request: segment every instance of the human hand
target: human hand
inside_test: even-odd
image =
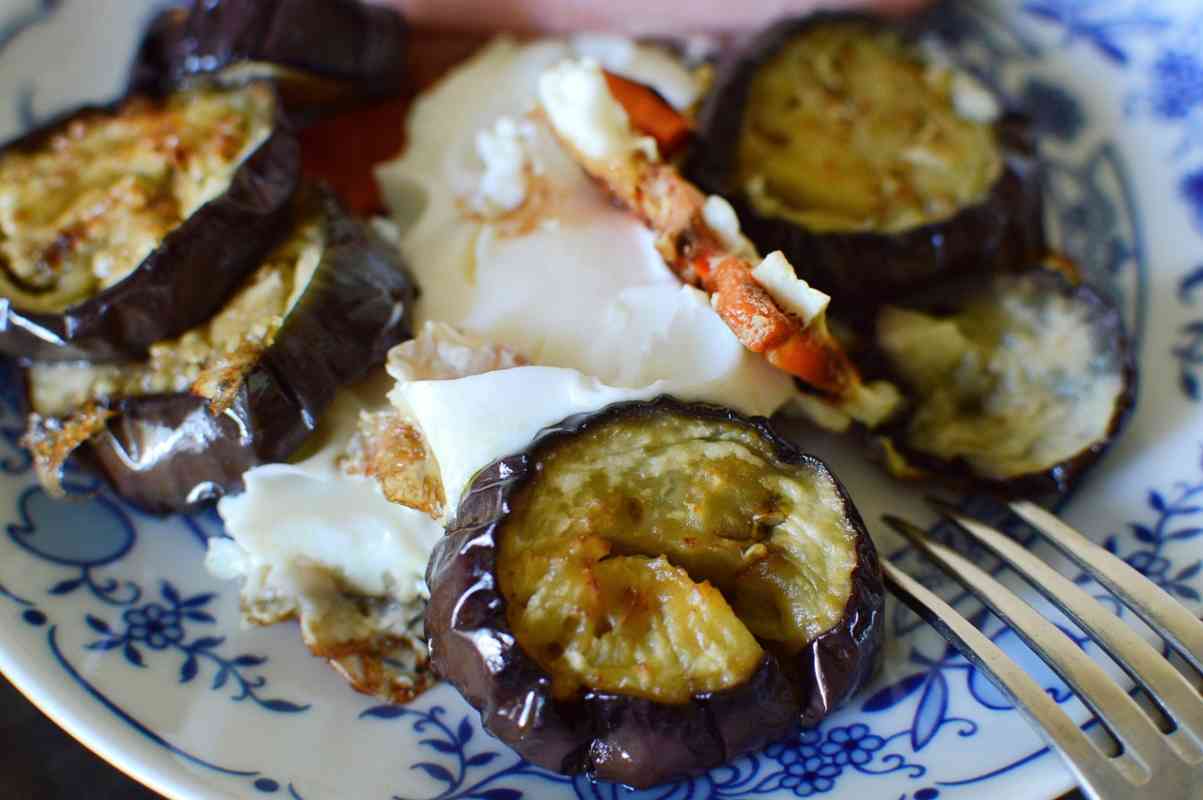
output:
[[[925,0],[743,0],[737,3],[726,0],[380,0],[400,8],[412,24],[418,27],[468,31],[497,29],[536,31],[610,30],[633,34],[705,32],[751,28],[781,16],[802,13],[820,8],[848,9],[859,7],[898,15],[926,5]]]

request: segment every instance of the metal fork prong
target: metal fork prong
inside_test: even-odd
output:
[[[924,553],[947,573],[965,586],[1007,625],[1068,684],[1113,736],[1123,746],[1124,754],[1135,756],[1145,770],[1151,770],[1163,760],[1169,749],[1161,733],[1137,703],[1067,636],[1052,623],[985,571],[951,549],[929,539],[925,531],[899,518],[887,515],[884,520]]]
[[[1116,660],[1134,682],[1142,686],[1165,713],[1194,738],[1192,762],[1200,757],[1199,745],[1203,743],[1203,700],[1187,680],[1148,642],[1127,625],[1120,624],[1113,613],[1077,585],[1003,533],[963,514],[948,512],[947,516],[974,538],[1022,575],[1051,603],[1062,611],[1097,642],[1107,654]]]
[[[1132,791],[1131,785],[1124,781],[1082,731],[1038,684],[994,643],[944,600],[888,561],[882,564],[886,586],[952,644],[996,686],[1060,754],[1088,796],[1094,800],[1122,796],[1109,788]]]
[[[1093,542],[1049,512],[1029,501],[1010,503],[1011,510],[1046,538],[1064,555],[1127,605],[1152,628],[1165,638],[1196,670],[1203,674],[1203,623],[1164,590],[1150,581],[1121,559]]]

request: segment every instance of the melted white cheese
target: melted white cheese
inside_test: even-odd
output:
[[[558,133],[572,144],[574,148],[590,159],[605,160],[622,158],[634,150],[642,152],[653,161],[658,157],[655,141],[649,137],[634,135],[627,112],[611,93],[600,65],[592,59],[565,60],[544,73],[540,79],[538,91],[540,102]]]
[[[417,99],[409,119],[406,155],[377,171],[382,190],[400,228],[403,252],[422,289],[417,322],[450,323],[480,339],[512,349],[540,367],[522,367],[456,380],[412,380],[438,376],[403,374],[394,393],[419,423],[443,471],[449,510],[474,472],[490,461],[524,447],[538,430],[576,412],[595,410],[610,403],[668,393],[725,404],[751,414],[771,414],[796,394],[790,378],[743,348],[697,290],[681,286],[653,247],[651,234],[632,216],[616,209],[557,144],[545,125],[526,114],[534,107],[541,73],[574,55],[568,43],[544,41],[522,46],[501,38]],[[301,605],[314,602],[302,577],[315,566],[337,575],[347,590],[406,598],[419,591],[426,560],[442,529],[423,514],[385,501],[371,478],[345,475],[336,466],[345,452],[359,411],[380,409],[383,395],[343,391],[309,457],[295,464],[258,467],[246,473],[246,493],[223,500],[218,507],[234,542],[214,543],[209,565],[220,574],[247,576],[243,600],[283,595]],[[489,198],[491,214],[475,213],[474,199]],[[514,120],[514,139],[504,119]],[[516,181],[523,174],[520,201]]]
[[[699,101],[703,89],[694,75],[676,58],[662,49],[638,44],[623,36],[597,33],[575,35],[570,42],[576,54],[595,60],[606,70],[652,87],[670,104],[680,110],[686,110]]]
[[[571,369],[531,366],[496,371],[459,379],[399,382],[390,395],[391,402],[420,427],[441,471],[449,514],[454,512],[469,481],[481,469],[495,460],[525,449],[540,430],[578,413],[595,411],[618,401],[650,399],[672,388],[665,382],[632,389],[609,386],[596,379]]]
[[[790,378],[743,348],[698,291],[681,286],[654,247],[652,234],[632,215],[615,207],[558,145],[544,124],[538,124],[529,151],[536,154],[545,203],[520,210],[537,214],[538,223],[518,234],[503,224],[465,219],[460,198],[476,193],[482,173],[475,151],[475,133],[532,105],[538,92],[540,75],[572,56],[567,44],[543,42],[521,47],[503,38],[489,46],[417,101],[409,121],[409,147],[403,157],[377,171],[385,196],[401,227],[409,229],[402,248],[423,291],[418,317],[450,323],[480,338],[510,347],[533,363],[576,369],[615,387],[640,387],[662,379],[678,385],[706,385],[709,398],[751,414],[771,414],[796,394]]]
[[[206,565],[219,577],[245,577],[261,587],[260,592],[280,597],[303,594],[309,573],[315,566],[335,575],[346,588],[373,596],[390,594],[401,603],[409,603],[424,590],[422,582],[431,547],[443,533],[440,525],[421,512],[387,501],[374,478],[343,473],[338,464],[363,410],[382,407],[388,382],[382,373],[361,386],[341,391],[315,436],[310,455],[294,464],[273,464],[254,468],[245,474],[246,492],[222,499],[217,506],[231,540],[212,540]]]

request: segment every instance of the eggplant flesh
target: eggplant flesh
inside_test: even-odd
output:
[[[180,333],[212,315],[278,239],[287,223],[300,172],[299,144],[283,122],[278,98],[270,85],[255,83],[232,89],[202,87],[160,98],[133,96],[112,109],[85,110],[16,142],[0,153],[0,352],[30,360],[119,360],[140,357],[151,343]]]
[[[975,480],[1008,494],[1065,494],[1118,433],[1131,406],[1134,377],[1132,358],[1118,310],[1088,287],[1072,285],[1060,274],[1039,269],[1023,273],[998,276],[984,286],[964,287],[938,304],[945,311],[883,307],[876,321],[876,344],[894,373],[910,391],[912,404],[896,442],[916,466],[950,474],[969,473]]]
[[[355,381],[382,361],[389,348],[409,337],[415,287],[395,248],[346,213],[332,193],[314,188],[297,200],[293,232],[266,259],[219,315],[175,340],[155,344],[147,361],[131,365],[34,364],[27,372],[28,394],[33,415],[29,438],[35,449],[61,454],[63,448],[51,449],[56,429],[72,429],[72,417],[79,413],[93,425],[82,454],[124,497],[154,512],[181,511],[241,487],[241,474],[253,465],[286,460],[312,432],[339,386]],[[53,486],[60,463],[47,463],[41,471],[44,482]],[[103,429],[96,425],[96,407],[108,411]]]
[[[135,66],[133,82],[162,90],[214,78],[230,84],[263,77],[275,81],[289,106],[295,110],[314,111],[355,101],[394,96],[403,88],[406,60],[406,27],[400,15],[389,7],[351,0],[195,0],[189,7],[170,9],[162,13],[149,27]]]
[[[867,680],[876,664],[882,637],[882,583],[875,550],[854,507],[838,481],[822,463],[781,439],[763,418],[746,419],[726,409],[662,398],[655,401],[623,403],[566,420],[539,434],[529,449],[489,465],[476,476],[426,570],[432,598],[425,617],[434,668],[480,710],[487,728],[533,762],[550,769],[646,787],[712,768],[781,737],[799,723],[815,724]]]
[[[1005,110],[1001,98],[966,71],[958,69],[934,41],[911,27],[861,15],[823,13],[784,21],[766,30],[740,55],[723,68],[699,120],[700,141],[686,170],[706,190],[729,198],[738,212],[746,234],[763,251],[782,250],[805,280],[839,299],[875,303],[954,271],[1018,263],[1042,256],[1044,241],[1038,165],[1024,118]]]

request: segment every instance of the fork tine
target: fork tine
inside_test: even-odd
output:
[[[947,573],[965,585],[1006,624],[1067,683],[1123,746],[1125,752],[1136,756],[1147,771],[1160,762],[1167,748],[1159,730],[1133,699],[1059,629],[990,575],[954,551],[929,539],[925,531],[899,518],[887,515],[884,520],[921,550]]]
[[[1203,623],[1164,590],[1154,584],[1126,563],[1037,505],[1026,501],[1010,503],[1011,510],[1035,529],[1081,569],[1119,598],[1191,663],[1196,670],[1203,674]]]
[[[1164,712],[1195,739],[1194,760],[1199,758],[1198,744],[1203,741],[1203,703],[1195,689],[1157,650],[1127,625],[1117,624],[1116,616],[1081,588],[1001,532],[978,521],[956,512],[946,511],[946,516],[1017,571],[1050,602],[1065,613],[1123,667],[1132,680],[1146,689]]]
[[[904,602],[962,652],[1015,706],[1060,754],[1084,791],[1094,800],[1102,800],[1097,787],[1114,786],[1118,777],[1105,758],[1078,727],[1038,684],[995,644],[941,598],[888,561],[883,561],[882,566],[886,585]]]

